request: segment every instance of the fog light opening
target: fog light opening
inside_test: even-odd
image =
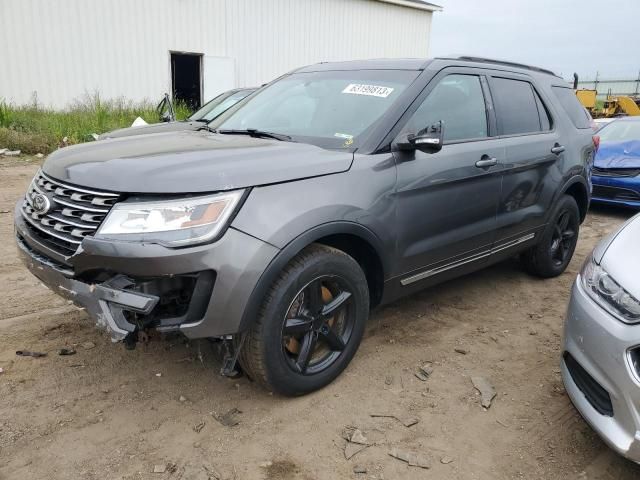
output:
[[[640,384],[640,346],[629,349],[628,354],[628,358],[631,370],[636,382]]]

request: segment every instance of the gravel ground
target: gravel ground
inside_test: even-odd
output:
[[[0,400],[0,479],[343,479],[639,479],[640,468],[612,453],[576,413],[563,390],[558,367],[563,318],[571,284],[581,264],[596,242],[631,215],[630,211],[592,210],[582,228],[577,252],[566,274],[546,282],[525,275],[515,259],[411,296],[374,312],[358,354],[343,375],[329,387],[303,398],[289,399],[268,394],[244,378],[232,380],[218,376],[219,364],[207,343],[186,343],[179,338],[154,341],[131,352],[96,330],[86,316],[46,289],[19,264],[13,240],[12,209],[38,167],[36,159],[0,159],[0,286]],[[351,426],[360,429],[372,445],[346,460],[343,431]],[[498,392],[490,409],[484,410],[470,377],[484,376]],[[388,454],[395,448],[420,453],[432,468],[412,467]],[[413,417],[419,422],[409,428],[393,418],[374,418],[371,413]],[[237,426],[223,426],[216,418],[236,407]],[[428,381],[420,381],[413,373],[428,361],[434,370]],[[20,358],[14,353],[21,348],[49,353],[45,358]],[[58,348],[75,347],[76,355],[58,356]]]

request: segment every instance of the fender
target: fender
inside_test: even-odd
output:
[[[567,179],[560,189],[558,189],[553,201],[553,205],[555,205],[559,199],[561,195],[565,194],[570,188],[577,184],[581,184],[584,188],[587,195],[587,204],[585,210],[585,217],[587,212],[589,207],[591,196],[591,190],[588,182],[584,175],[580,174],[571,176],[569,179]],[[553,208],[550,208],[545,219],[545,225],[549,220],[549,216],[553,210]],[[581,224],[584,220],[584,216],[581,220]]]
[[[390,271],[389,267],[390,259],[388,255],[384,253],[385,250],[381,241],[370,229],[358,223],[343,221],[327,223],[311,228],[294,239],[281,249],[262,274],[250,296],[237,331],[242,332],[249,328],[257,316],[262,302],[268,290],[284,267],[305,247],[319,239],[327,236],[339,234],[350,234],[361,238],[369,243],[374,249],[380,258],[384,272]]]

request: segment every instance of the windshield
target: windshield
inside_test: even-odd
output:
[[[192,115],[188,120],[195,121],[209,122],[214,119],[253,92],[255,90],[242,90],[229,95],[228,91],[216,97],[207,103]]]
[[[237,109],[232,110],[215,122],[215,128],[223,134],[226,130],[256,130],[290,136],[292,140],[315,144],[324,148],[357,148],[359,139],[363,138],[365,133],[390,107],[418,75],[418,71],[384,70],[363,70],[359,71],[333,71],[298,73],[287,76],[263,89]]]
[[[640,141],[640,121],[614,121],[603,127],[598,133],[602,142],[618,142],[634,140]]]

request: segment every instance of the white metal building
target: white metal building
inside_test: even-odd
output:
[[[19,104],[30,103],[35,92],[39,103],[56,108],[63,108],[86,95],[98,92],[103,99],[124,97],[135,101],[159,99],[164,92],[176,92],[204,102],[223,91],[236,87],[260,85],[296,67],[322,61],[390,57],[424,57],[428,55],[432,16],[441,7],[421,0],[0,0],[0,99]]]

